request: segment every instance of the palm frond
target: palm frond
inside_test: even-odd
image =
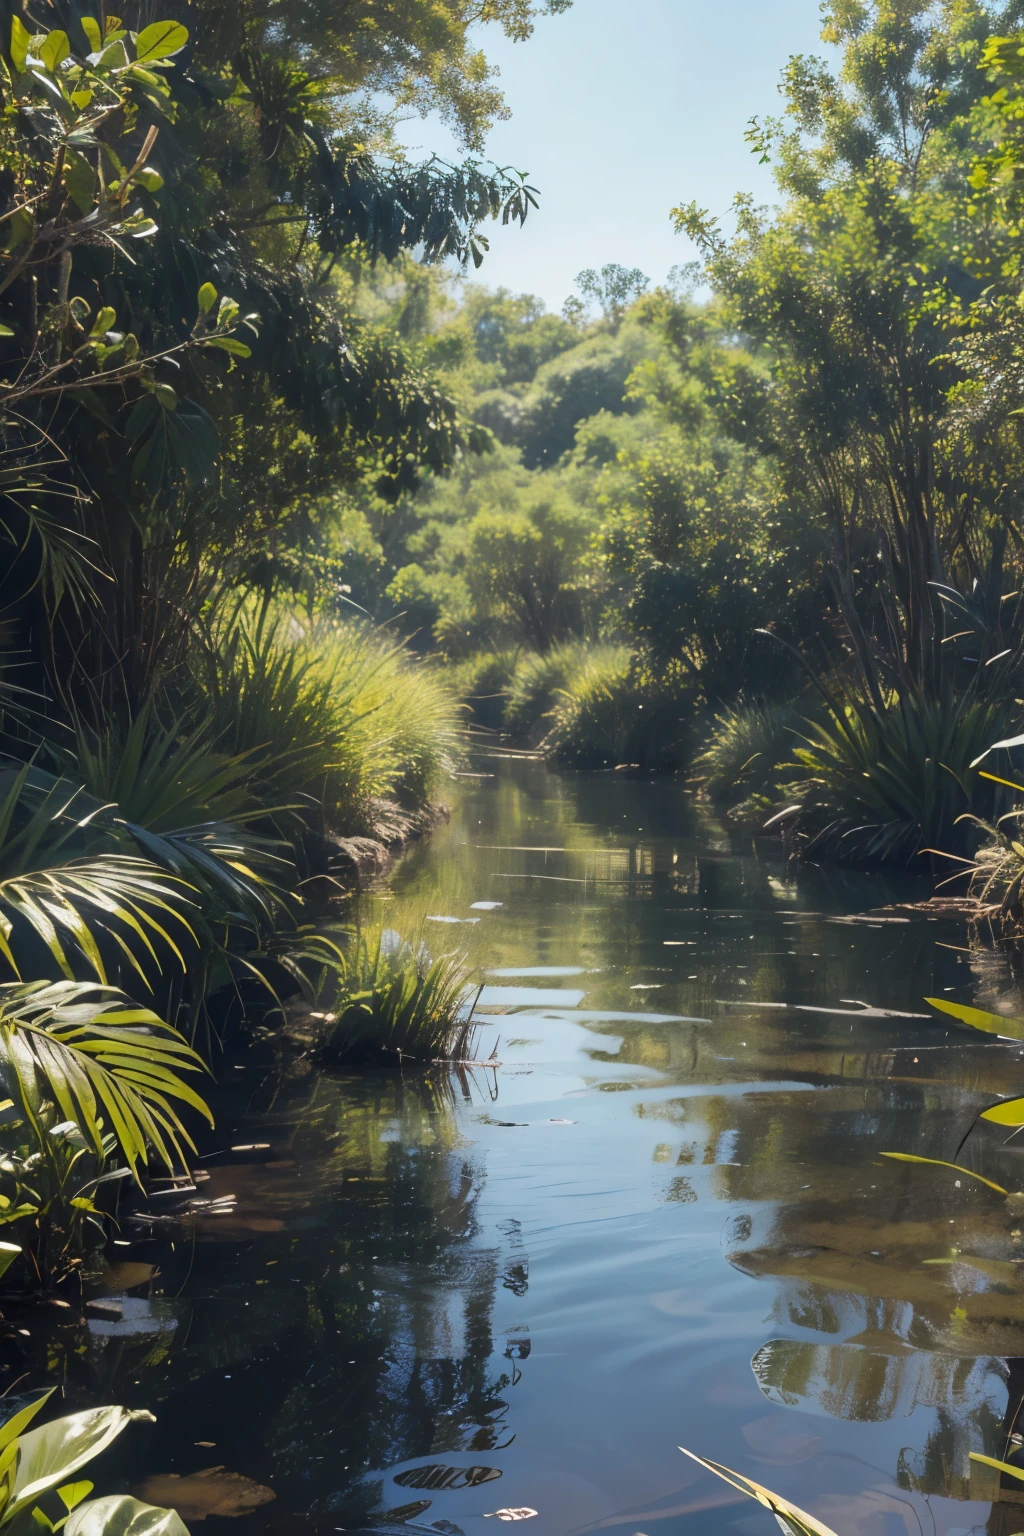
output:
[[[253,766],[249,754],[228,756],[216,750],[209,723],[192,724],[178,717],[166,723],[158,719],[150,702],[130,720],[106,714],[100,727],[90,727],[76,713],[74,752],[67,754],[69,770],[75,772],[91,795],[116,806],[120,817],[153,833],[175,832],[206,822],[235,822],[265,813],[247,783]]]
[[[126,963],[150,992],[166,961],[185,967],[183,949],[197,941],[188,915],[197,909],[197,893],[182,876],[119,846],[128,839],[113,823],[111,808],[89,796],[81,787],[47,773],[33,764],[3,760],[0,765],[0,953],[18,980],[27,966],[50,965],[69,981],[84,973],[104,985],[111,980],[111,968]]]
[[[181,1115],[186,1106],[213,1123],[208,1106],[183,1075],[204,1072],[203,1061],[176,1030],[148,1009],[135,1006],[118,989],[76,982],[0,984],[0,1069],[7,1078],[7,1090],[18,1099],[38,1136],[42,1136],[41,1115],[46,1098],[55,1101],[66,1120],[74,1122],[101,1160],[105,1127],[109,1129],[134,1176],[138,1177],[139,1163],[148,1164],[150,1148],[169,1169],[184,1162],[183,1145],[194,1147]]]

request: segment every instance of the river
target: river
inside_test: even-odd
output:
[[[275,1499],[235,1520],[212,1513],[203,1530],[329,1532],[379,1525],[484,1536],[504,1508],[536,1510],[523,1528],[541,1536],[575,1532],[684,1536],[773,1531],[773,1518],[681,1455],[680,1445],[730,1465],[811,1510],[844,1536],[1018,1531],[1024,1523],[967,1462],[970,1450],[1001,1455],[1007,1398],[1024,1380],[1024,1294],[1014,1262],[1024,1242],[1002,1195],[949,1171],[882,1160],[882,1150],[950,1158],[980,1107],[1024,1084],[1021,1047],[964,1030],[927,1008],[925,996],[997,1002],[1010,985],[996,953],[972,953],[963,922],[912,908],[930,889],[917,880],[784,865],[774,853],[744,852],[674,784],[615,775],[558,776],[536,761],[480,753],[458,785],[452,819],[362,900],[370,913],[437,949],[463,947],[484,975],[478,1061],[471,1069],[319,1075],[302,1059],[273,1072],[265,1041],[232,1056],[196,1223],[133,1243],[106,1290],[125,1297],[120,1316],[75,1328],[60,1318],[4,1341],[4,1371],[64,1382],[69,1407],[103,1398],[151,1408],[159,1417],[110,1468],[126,1484],[220,1466],[274,1489]],[[989,1131],[974,1131],[965,1156],[986,1175],[1015,1189],[1018,1153]]]

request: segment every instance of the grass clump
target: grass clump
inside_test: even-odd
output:
[[[701,775],[704,787],[715,801],[730,806],[736,805],[754,795],[763,795],[776,788],[783,764],[791,769],[798,736],[806,727],[806,718],[791,704],[780,705],[762,701],[750,701],[724,710],[715,717],[714,727],[707,745],[694,759],[694,769]]]
[[[808,726],[793,755],[807,781],[798,787],[801,802],[800,827],[806,850],[853,862],[905,862],[929,848],[957,854],[977,844],[975,816],[991,814],[999,791],[972,767],[999,734],[1004,710],[1000,703],[947,693],[936,698],[908,690],[901,696],[891,696],[881,710],[857,695],[832,704],[822,723]]]
[[[472,1016],[480,991],[460,954],[431,955],[424,943],[412,944],[390,929],[358,930],[340,950],[340,963],[327,974],[336,993],[321,1042],[320,1055],[328,1063],[408,1060],[465,1060],[470,1056],[475,1029]]]
[[[578,768],[595,768],[628,764],[650,770],[672,770],[681,767],[686,759],[692,703],[685,679],[671,667],[656,679],[626,646],[609,645],[593,647],[566,689],[562,691],[552,713],[552,725],[543,742],[544,750],[561,763]]]
[[[404,649],[358,622],[324,618],[305,620],[282,608],[264,605],[257,613],[238,607],[218,632],[205,659],[213,734],[222,752],[250,763],[250,781],[263,803],[318,806],[330,830],[374,834],[383,801],[416,808],[428,801],[459,755],[461,730],[455,694],[441,679]]]
[[[551,724],[551,716],[562,695],[568,692],[586,666],[593,649],[581,641],[560,643],[543,654],[526,652],[519,659],[509,686],[503,722],[515,741],[534,746],[538,744]]]
[[[493,652],[481,652],[449,665],[445,670],[445,675],[453,691],[463,702],[475,724],[483,728],[496,731],[504,726],[507,701],[520,653],[516,650]]]

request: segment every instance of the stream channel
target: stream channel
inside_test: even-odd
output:
[[[522,1528],[538,1536],[601,1531],[620,1536],[751,1536],[777,1529],[771,1516],[681,1455],[680,1445],[728,1464],[809,1509],[844,1536],[957,1536],[1024,1531],[1024,1499],[997,1503],[967,1453],[1001,1454],[1008,1399],[1024,1397],[1024,1236],[1003,1197],[954,1173],[880,1159],[886,1149],[949,1159],[980,1108],[1024,1086],[1022,1047],[963,1029],[929,1010],[926,995],[1005,1006],[1010,984],[995,953],[972,953],[963,921],[912,909],[932,888],[926,880],[786,866],[777,855],[743,851],[675,785],[616,775],[555,775],[539,762],[480,752],[454,792],[453,818],[361,899],[369,913],[436,950],[463,948],[484,975],[478,1061],[472,1068],[319,1074],[302,1058],[276,1070],[265,1043],[235,1051],[218,1094],[218,1135],[192,1225],[155,1227],[105,1279],[119,1317],[31,1317],[2,1343],[4,1380],[63,1385],[68,1408],[104,1400],[153,1409],[158,1425],[133,1430],[108,1458],[105,1487],[181,1479],[217,1465],[273,1489],[275,1498],[229,1519],[212,1500],[207,1535],[402,1529],[483,1536],[500,1528],[497,1510],[536,1510]],[[1024,1185],[1017,1153],[985,1130],[973,1132],[964,1156],[999,1184]]]

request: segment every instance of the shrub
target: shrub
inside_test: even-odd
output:
[[[551,723],[549,716],[562,694],[570,690],[573,682],[585,666],[593,649],[582,642],[569,642],[554,647],[544,654],[526,652],[519,658],[510,685],[504,713],[504,725],[514,738],[535,746]]]
[[[476,724],[487,729],[499,730],[504,722],[509,690],[517,668],[519,652],[512,650],[497,652],[481,652],[451,666],[445,674],[452,689],[467,705]]]
[[[553,710],[553,724],[543,743],[545,750],[559,761],[581,769],[630,763],[645,769],[677,769],[685,763],[688,722],[692,712],[692,698],[684,678],[670,670],[657,679],[644,669],[627,647],[610,645],[594,647]]]
[[[428,799],[459,753],[460,728],[455,697],[438,676],[389,639],[360,622],[334,619],[302,620],[289,611],[264,605],[255,615],[240,604],[215,635],[206,666],[215,740],[225,753],[251,763],[251,783],[265,804],[319,805],[331,830],[349,833],[374,832],[382,799],[418,806]]]
[[[832,705],[824,723],[810,726],[793,756],[809,777],[803,788],[799,830],[808,840],[804,848],[849,861],[906,862],[927,848],[956,854],[977,839],[969,814],[989,815],[996,803],[997,789],[970,767],[999,733],[1002,704],[951,694],[930,698],[908,691],[901,697],[891,697],[881,712],[860,696]]]
[[[705,789],[719,803],[734,806],[750,797],[767,794],[776,789],[784,765],[789,767],[786,777],[792,777],[794,751],[799,744],[799,736],[807,727],[807,711],[793,704],[778,705],[760,701],[740,703],[717,714],[709,742],[694,760],[694,768],[701,775]]]

